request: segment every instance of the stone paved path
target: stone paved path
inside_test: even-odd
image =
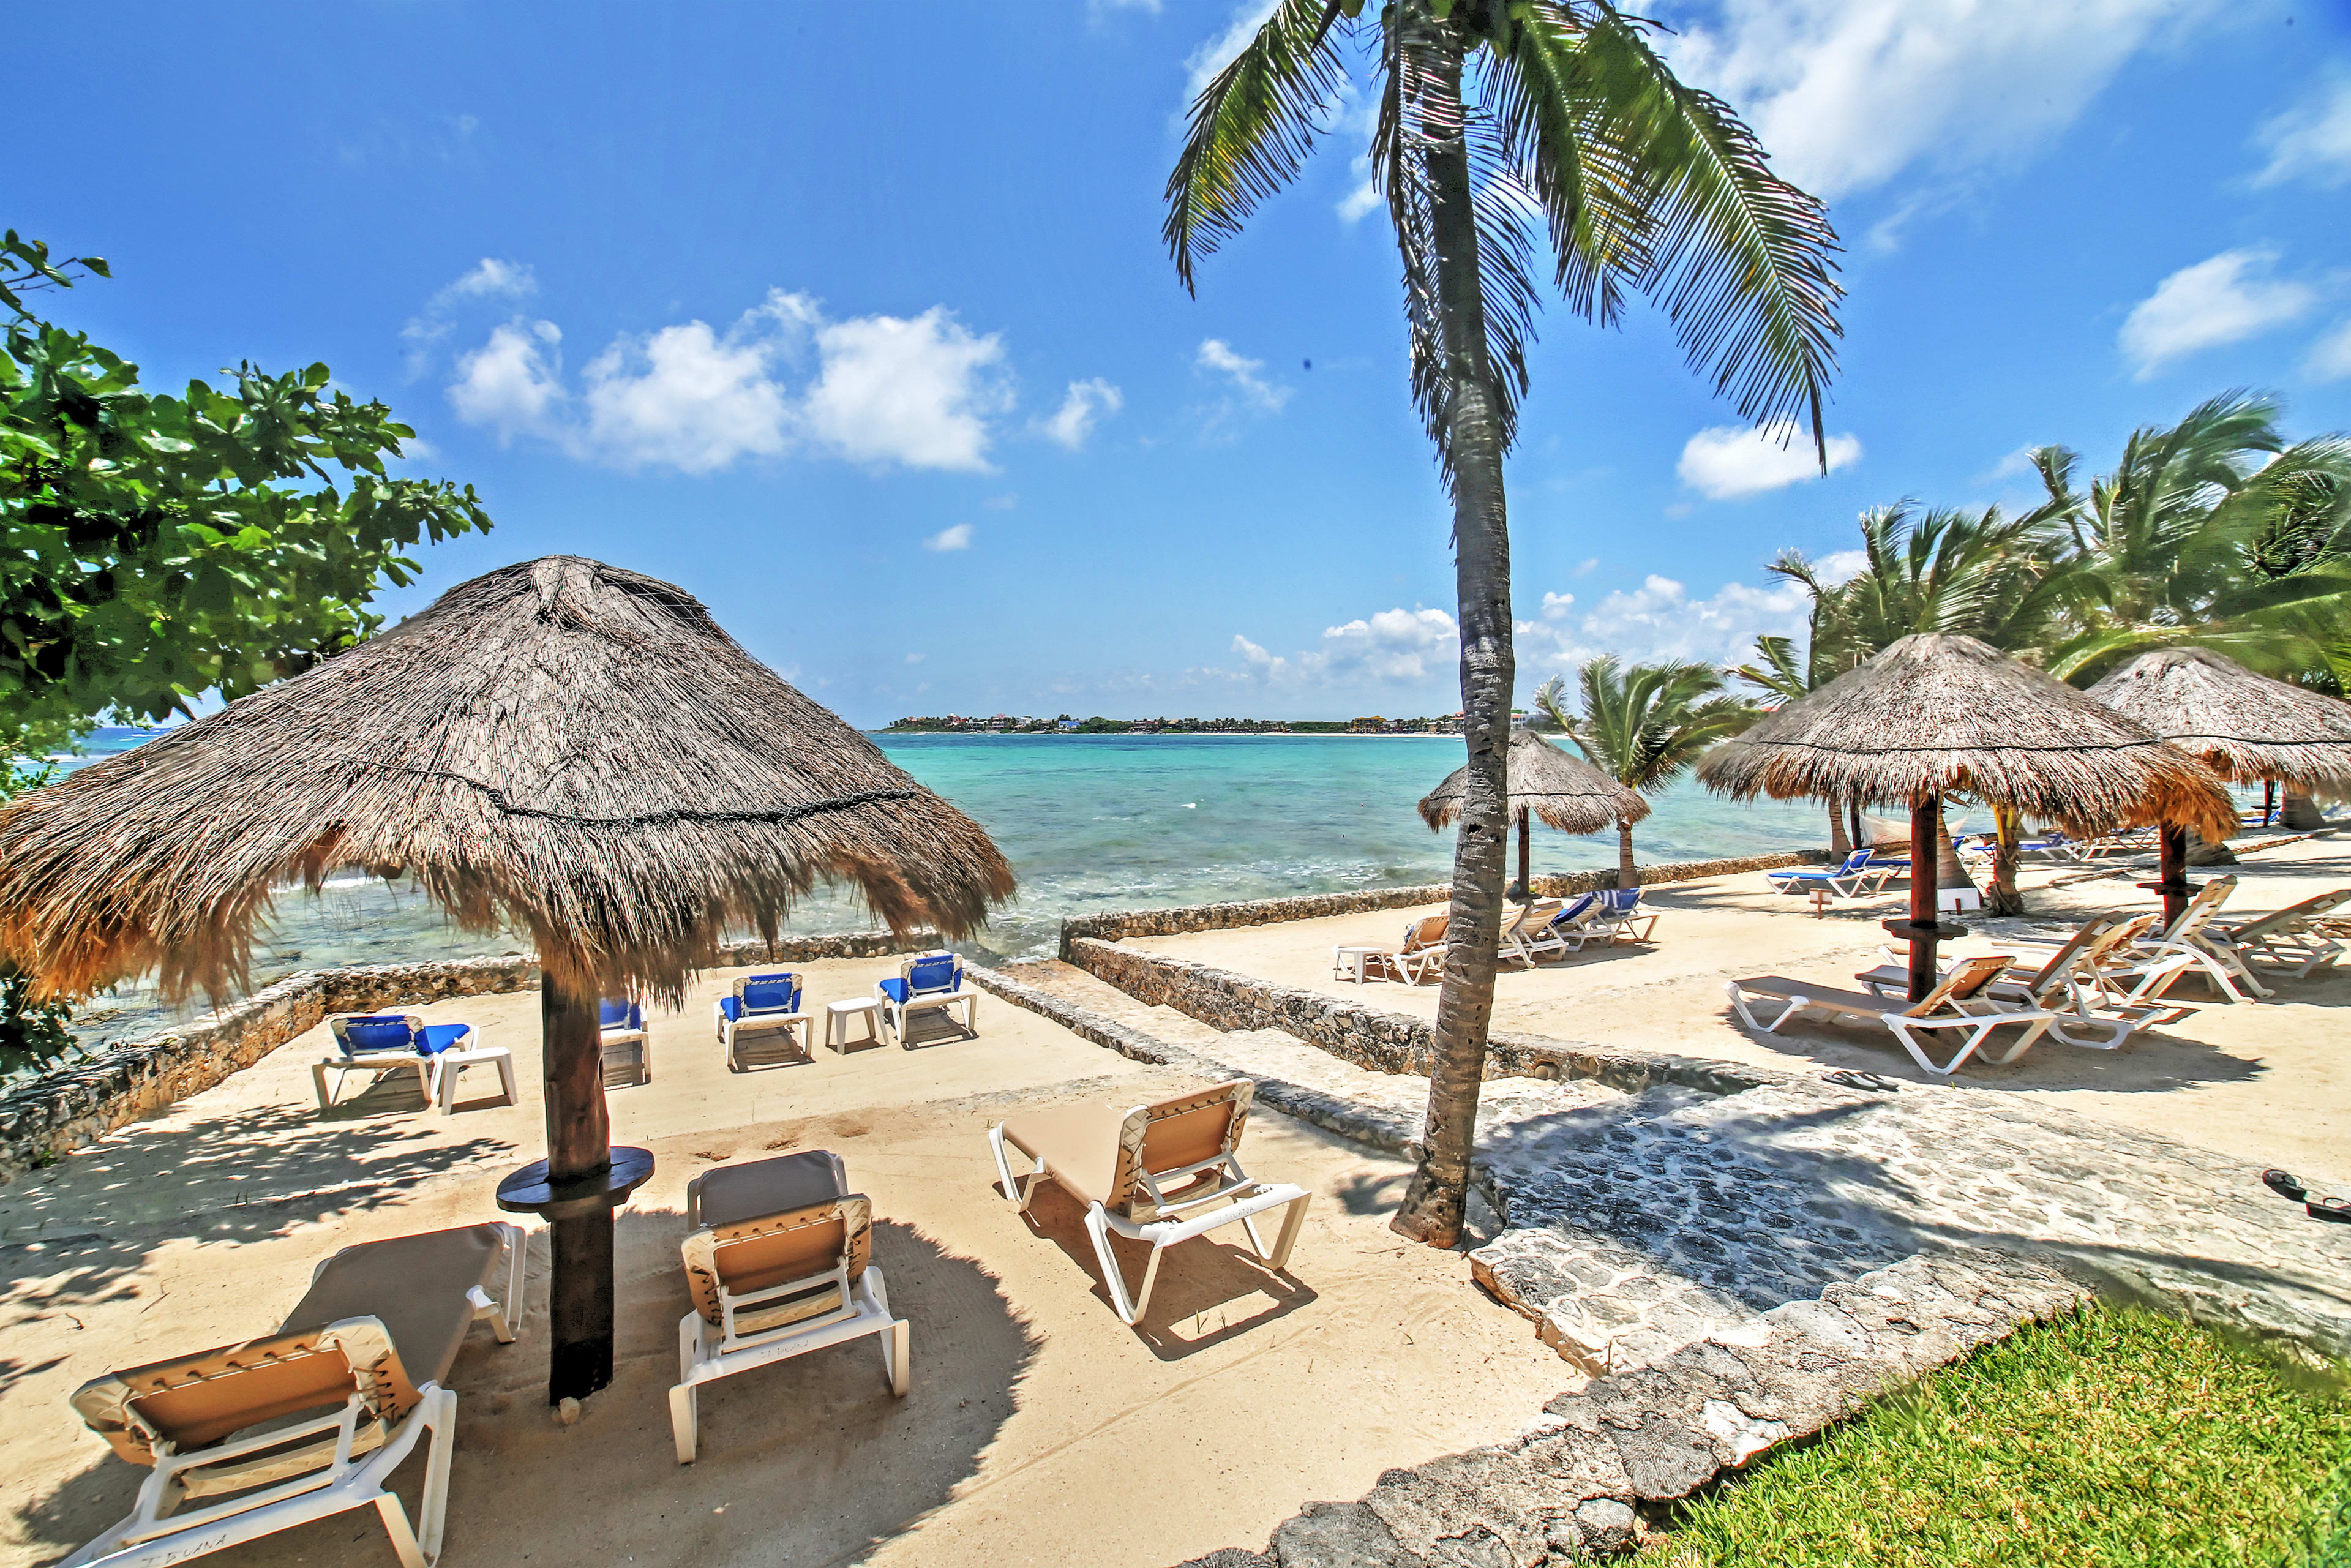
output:
[[[2152,1134],[1969,1089],[1906,1083],[1884,1092],[1841,1086],[1818,1074],[1786,1073],[1772,1083],[1725,1095],[1667,1086],[1631,1096],[1583,1081],[1491,1080],[1485,1087],[1479,1126],[1481,1186],[1508,1228],[1470,1257],[1479,1281],[1535,1322],[1543,1339],[1589,1373],[1625,1373],[1772,1309],[1925,1252],[1973,1247],[2034,1252],[2115,1291],[2159,1298],[2204,1320],[2340,1356],[2351,1355],[2351,1228],[2317,1222],[2261,1186],[2250,1165]],[[1277,1031],[1224,1034],[1166,1009],[1146,1007],[1083,972],[1051,965],[1023,967],[1019,977],[1201,1057],[1222,1071],[1303,1087],[1349,1113],[1314,1118],[1388,1147],[1416,1137],[1427,1092],[1425,1078],[1369,1072]]]

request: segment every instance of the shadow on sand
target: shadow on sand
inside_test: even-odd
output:
[[[700,1454],[693,1466],[675,1464],[665,1397],[676,1376],[676,1323],[689,1307],[677,1247],[687,1228],[682,1213],[624,1211],[617,1226],[618,1326],[613,1385],[588,1401],[576,1426],[562,1427],[546,1406],[545,1232],[534,1235],[522,1337],[504,1347],[476,1325],[450,1375],[460,1403],[444,1563],[580,1564],[837,1563],[914,1528],[977,1472],[981,1457],[1014,1408],[1037,1343],[983,1268],[903,1224],[875,1224],[872,1260],[884,1271],[893,1312],[912,1323],[912,1390],[903,1400],[891,1396],[874,1339],[859,1340],[705,1385],[700,1399]],[[19,1512],[18,1533],[47,1563],[62,1557],[129,1511],[144,1470],[100,1454],[93,1437],[89,1467]],[[306,1563],[391,1564],[395,1561],[372,1510],[343,1514],[206,1559],[226,1568]],[[424,1462],[420,1448],[394,1483],[413,1517]],[[255,1331],[266,1332],[288,1303],[257,1303]]]

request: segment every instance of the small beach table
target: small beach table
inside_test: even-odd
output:
[[[825,1044],[837,1054],[844,1054],[850,1043],[879,1042],[880,1037],[876,1021],[878,1002],[871,997],[833,1001],[826,1005],[826,1023]],[[851,1040],[848,1037],[848,1019],[862,1013],[865,1019],[865,1034],[862,1040]]]
[[[1364,983],[1370,977],[1369,970],[1387,955],[1387,948],[1374,945],[1344,945],[1333,948],[1333,979],[1348,979],[1359,984]]]

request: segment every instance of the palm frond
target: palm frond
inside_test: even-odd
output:
[[[1330,25],[1338,7],[1329,0],[1282,0],[1247,47],[1204,89],[1191,108],[1189,131],[1165,193],[1169,209],[1162,230],[1182,283],[1194,291],[1196,264],[1238,231],[1259,203],[1295,179],[1319,132],[1316,117],[1330,106],[1344,78],[1339,36]]]

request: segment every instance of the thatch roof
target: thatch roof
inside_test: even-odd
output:
[[[2181,821],[2217,841],[2235,827],[2234,807],[2217,778],[2199,762],[2082,692],[1965,635],[1918,634],[1898,640],[1856,668],[1780,709],[1712,751],[1697,768],[1703,783],[1733,798],[1820,798],[1909,801],[1928,794],[1963,793],[2081,831],[2159,821]]]
[[[2351,779],[2351,705],[2257,674],[2221,655],[2198,647],[2150,651],[2090,686],[2089,695],[2179,747],[2199,757],[2221,776],[2243,783],[2274,780],[2303,788],[2338,788]]]
[[[1595,832],[1622,821],[1636,822],[1650,813],[1647,799],[1621,784],[1593,765],[1546,742],[1526,728],[1514,729],[1507,757],[1508,804],[1514,821],[1529,812],[1553,828],[1571,833]],[[1466,790],[1468,768],[1464,765],[1419,802],[1418,810],[1432,830],[1441,830],[1458,819]]]
[[[317,883],[335,867],[402,868],[467,928],[529,930],[545,961],[569,982],[674,998],[726,931],[773,933],[794,898],[822,879],[852,883],[892,928],[968,932],[1014,887],[1009,867],[979,826],[889,762],[869,740],[747,654],[691,596],[663,581],[576,557],[551,557],[499,570],[451,589],[423,612],[313,669],[0,808],[0,950],[47,995],[75,996],[155,967],[169,997],[243,983],[252,924],[289,880]]]

